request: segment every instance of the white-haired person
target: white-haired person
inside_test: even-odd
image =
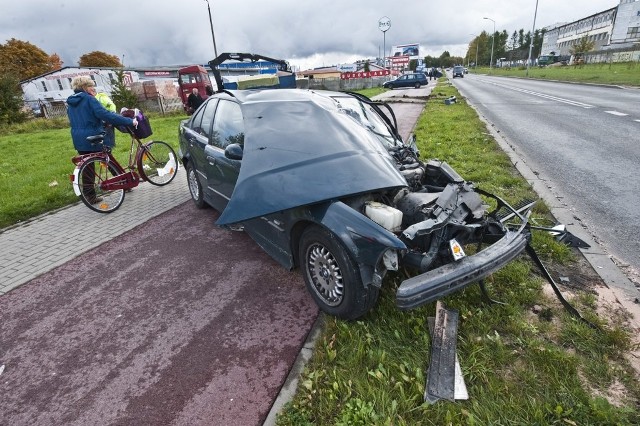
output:
[[[81,76],[73,79],[71,85],[75,93],[67,98],[67,112],[71,128],[71,134],[74,147],[79,154],[84,154],[101,151],[101,146],[96,146],[87,141],[87,137],[100,134],[105,131],[103,123],[108,123],[114,126],[137,126],[137,120],[120,115],[105,109],[95,96],[96,92],[95,82],[89,76]],[[112,147],[115,145],[115,136],[112,132],[105,134],[104,145]],[[85,194],[89,200],[99,201],[95,194],[89,193],[93,188],[86,188]],[[91,181],[93,176],[83,176]],[[86,172],[91,174],[91,169]]]

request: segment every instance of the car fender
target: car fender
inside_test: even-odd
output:
[[[309,207],[309,212],[315,222],[333,234],[343,244],[359,267],[362,280],[365,287],[373,282],[373,275],[377,264],[384,252],[389,249],[394,249],[399,252],[407,250],[406,245],[396,236],[364,215],[340,201],[334,201],[320,204]]]

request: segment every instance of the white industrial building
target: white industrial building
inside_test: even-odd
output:
[[[86,75],[90,77],[96,84],[97,91],[111,93],[113,84],[116,80],[116,74],[113,68],[91,67],[65,67],[21,82],[24,102],[38,115],[41,113],[50,112],[54,115],[59,115],[56,110],[62,108],[64,111],[66,99],[74,93],[71,84],[74,77]],[[124,71],[124,78],[127,85],[139,81],[138,73],[134,71]]]
[[[549,55],[553,51],[557,55],[570,55],[570,49],[577,41],[585,37],[594,43],[593,53],[586,54],[586,60],[599,61],[604,57],[608,60],[618,61],[633,60],[640,60],[640,0],[621,0],[617,6],[570,23],[557,24],[546,28],[541,51],[541,55]]]

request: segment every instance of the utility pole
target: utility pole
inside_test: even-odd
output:
[[[216,43],[215,39],[213,26],[212,21],[211,12],[210,7],[209,0],[204,0],[207,2],[208,8],[208,12],[209,16],[210,24],[211,31],[213,44],[215,57],[218,57]]]
[[[535,32],[535,27],[537,12],[538,4],[538,0],[536,0],[536,5],[534,15],[533,25],[531,39],[530,44],[529,53],[526,70],[526,76],[528,77],[529,73],[529,69],[531,61],[533,44],[534,44],[535,36],[534,38]]]

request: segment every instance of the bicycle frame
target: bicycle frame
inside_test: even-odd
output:
[[[137,165],[141,164],[142,158],[146,152],[146,146],[149,142],[144,144],[136,137],[130,129],[128,129],[131,136],[131,144],[129,152],[129,157],[127,169],[122,166],[113,155],[110,147],[102,145],[102,151],[85,154],[81,154],[73,157],[72,161],[76,166],[77,171],[88,159],[98,158],[108,165],[107,167],[111,166],[117,171],[117,175],[101,182],[100,186],[103,190],[110,191],[118,190],[122,189],[126,190],[136,187],[142,179],[140,175],[137,171]],[[77,172],[70,176],[72,181],[77,180]]]

